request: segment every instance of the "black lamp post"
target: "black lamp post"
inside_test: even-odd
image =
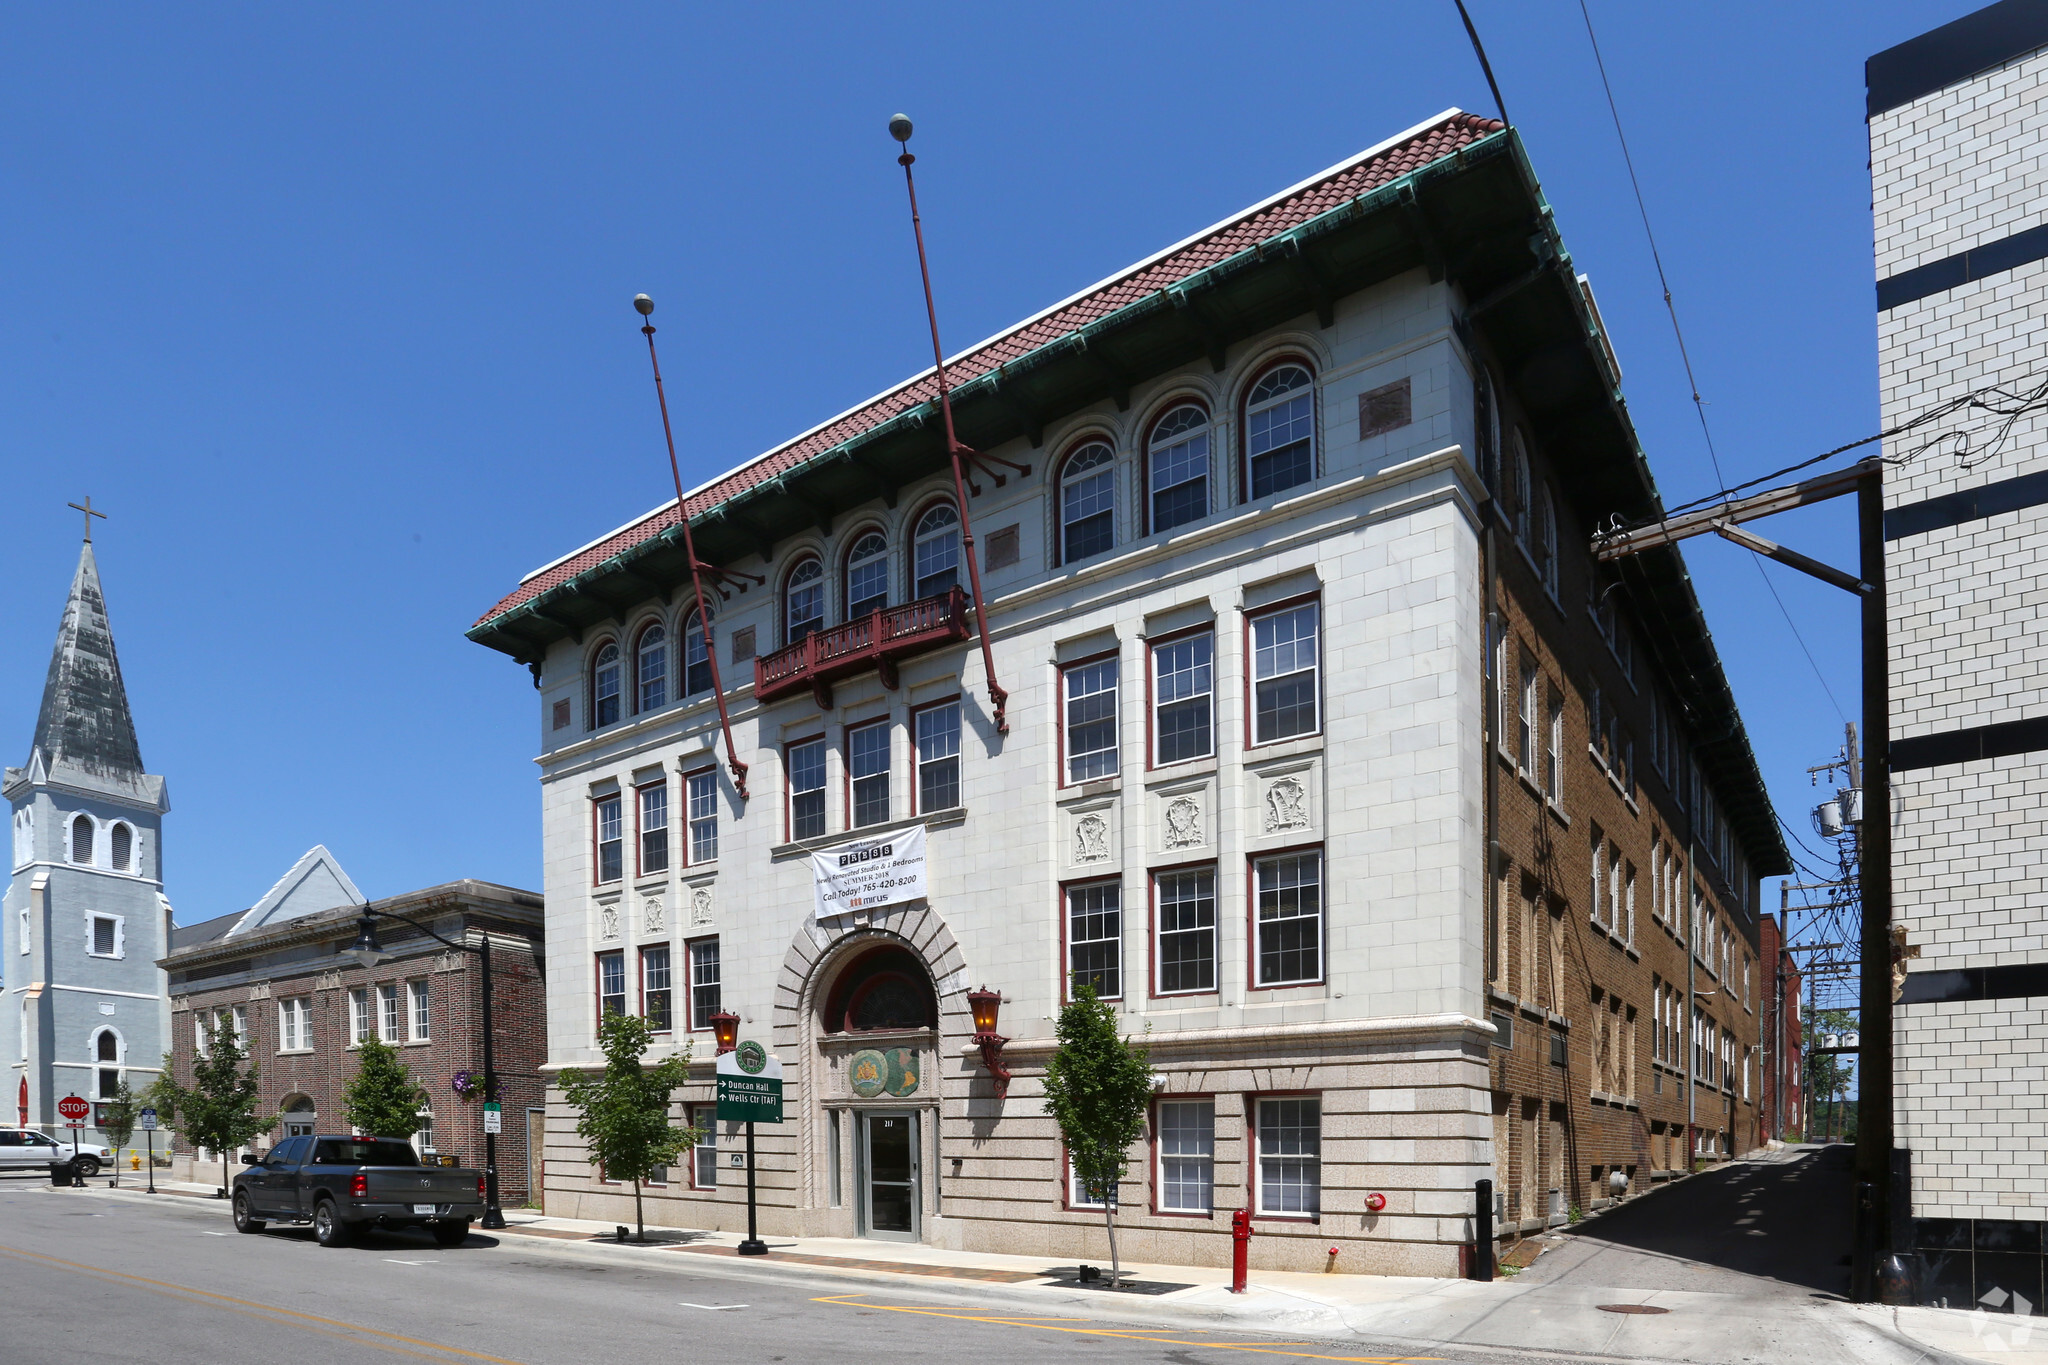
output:
[[[483,1020],[484,1099],[487,1104],[498,1100],[493,1047],[493,1012],[491,939],[488,929],[483,932],[480,945],[454,942],[413,919],[387,911],[373,910],[366,904],[360,908],[356,941],[346,952],[367,969],[387,956],[378,937],[375,917],[399,921],[453,949],[477,954],[481,961],[481,1001]],[[500,1206],[495,1134],[486,1127],[485,1140],[486,1209],[480,1225],[486,1229],[504,1229],[507,1225]]]

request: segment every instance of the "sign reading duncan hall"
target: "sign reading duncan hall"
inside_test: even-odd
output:
[[[926,830],[920,825],[858,840],[812,854],[817,917],[822,919],[862,909],[920,899],[926,896]]]

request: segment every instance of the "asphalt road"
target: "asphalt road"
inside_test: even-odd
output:
[[[1373,1350],[1365,1343],[1266,1337],[1236,1329],[1161,1328],[1081,1315],[1051,1290],[1043,1314],[1013,1293],[977,1299],[975,1285],[942,1283],[913,1290],[651,1250],[626,1253],[477,1233],[460,1249],[440,1249],[418,1234],[375,1235],[350,1249],[322,1249],[300,1228],[237,1236],[222,1204],[184,1197],[114,1197],[0,1180],[0,1262],[7,1311],[0,1315],[0,1362],[61,1362],[65,1365],[271,1365],[290,1360],[387,1365],[393,1358],[500,1365],[580,1365],[603,1361],[819,1362],[870,1361],[1003,1365],[1073,1355],[1099,1362],[1169,1362],[1173,1365],[1264,1365],[1276,1361],[1537,1361],[1519,1353],[1448,1348],[1429,1355]]]

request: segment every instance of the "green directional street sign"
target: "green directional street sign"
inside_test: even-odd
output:
[[[779,1060],[769,1055],[758,1041],[742,1041],[733,1051],[717,1057],[716,1118],[722,1122],[782,1123],[782,1068]]]

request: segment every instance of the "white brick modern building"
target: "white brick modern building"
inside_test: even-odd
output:
[[[1965,1307],[1997,1289],[2042,1306],[2043,1217],[2048,1217],[2048,865],[2048,692],[2040,627],[2048,520],[2048,461],[2040,403],[2048,368],[2048,4],[2007,0],[1879,54],[1867,64],[1883,423],[1890,427],[1976,392],[2022,416],[1968,410],[1887,444],[1886,494],[1894,817],[1894,920],[1917,952],[1895,1017],[1896,1142],[1911,1152],[1913,1228],[1929,1298]]]
[[[762,581],[727,580],[713,633],[747,794],[732,781],[673,503],[535,572],[469,632],[531,667],[540,689],[551,1068],[591,1064],[602,1009],[637,1010],[708,1064],[711,1013],[729,1007],[787,1068],[791,1121],[760,1133],[765,1232],[898,1238],[1063,1257],[1102,1255],[1102,1223],[1070,1183],[1038,1090],[1056,1012],[1074,981],[1093,983],[1148,1042],[1163,1086],[1121,1203],[1126,1255],[1214,1264],[1229,1256],[1229,1212],[1256,1211],[1255,1264],[1352,1270],[1453,1274],[1473,1233],[1474,1181],[1497,1179],[1505,1218],[1537,1227],[1605,1194],[1609,1171],[1644,1177],[1706,1153],[1754,1141],[1755,949],[1755,878],[1784,864],[1760,780],[1675,550],[1653,553],[1620,593],[1583,552],[1596,521],[1658,512],[1598,318],[1512,131],[1451,111],[1107,279],[948,362],[963,439],[1030,471],[975,474],[969,500],[995,676],[986,677],[929,372],[691,493],[687,509],[701,558]],[[811,855],[875,835],[927,850],[924,897],[821,916]],[[744,1225],[729,1129],[651,1190],[650,1219],[688,1226]],[[546,1203],[551,1213],[614,1218],[631,1199],[588,1165],[557,1092],[550,1100]],[[1007,1097],[971,1045],[966,991],[999,990]],[[1670,986],[1687,940],[1725,989],[1690,1018]],[[1492,579],[1514,580],[1528,634],[1511,656]],[[1511,841],[1490,837],[1495,773],[1527,817]],[[712,1098],[707,1064],[685,1097],[694,1114]],[[1522,683],[1499,690],[1490,655]]]

